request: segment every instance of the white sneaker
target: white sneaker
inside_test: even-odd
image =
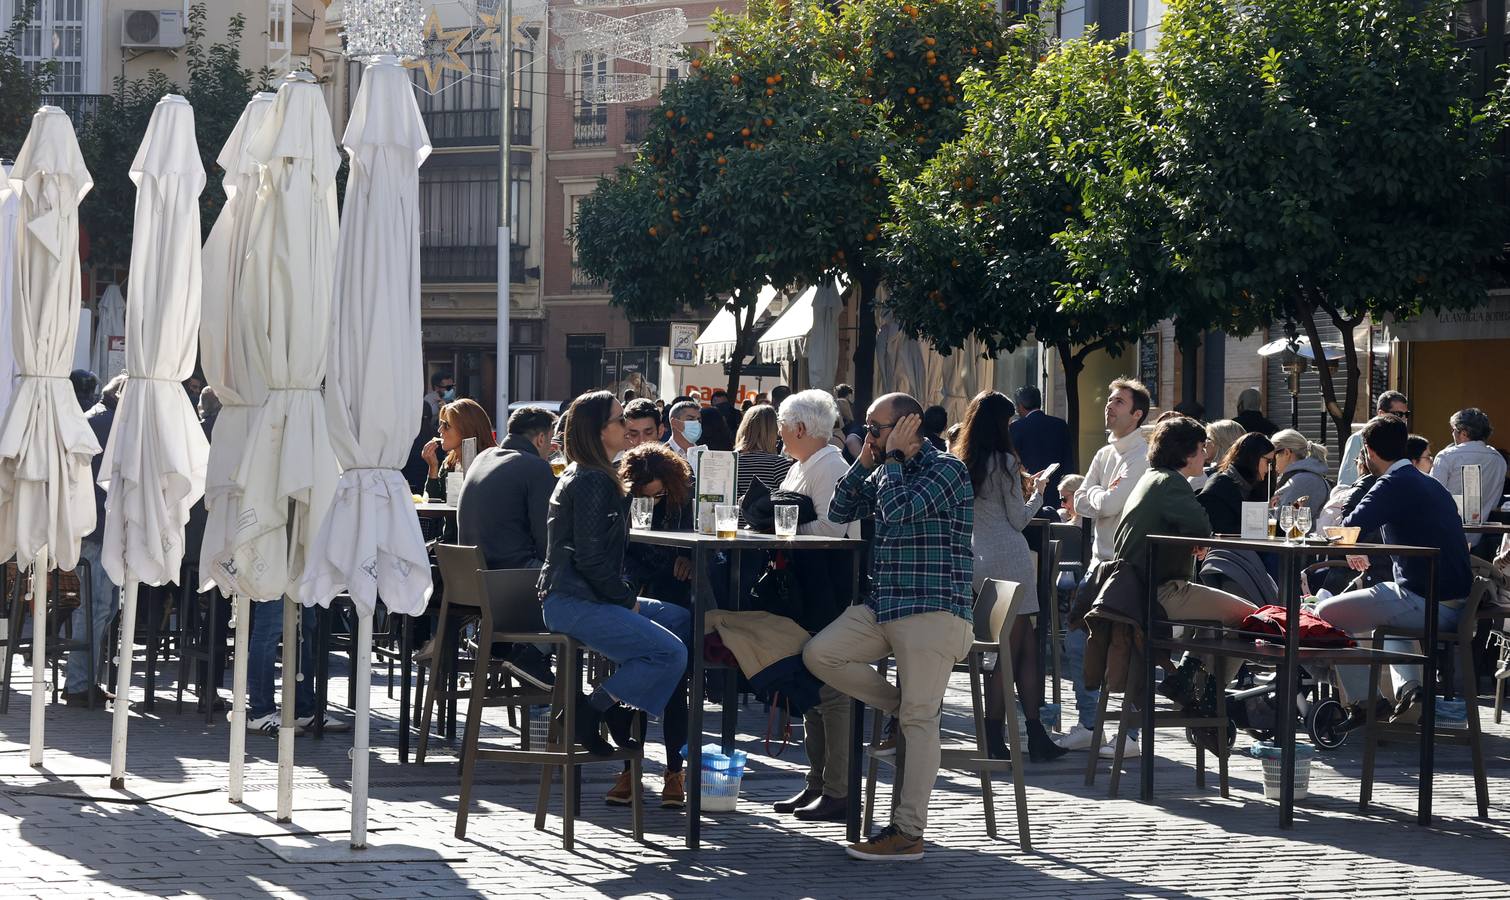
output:
[[[351,730],[351,723],[333,718],[327,715],[324,719],[322,732],[347,732]],[[298,734],[302,735],[306,729],[312,729],[315,721],[315,713],[305,717],[298,717],[295,721],[299,729]]]
[[[1085,750],[1091,747],[1094,735],[1092,731],[1077,723],[1071,730],[1055,739],[1055,743],[1061,748],[1067,750]]]
[[[1141,752],[1139,742],[1129,736],[1124,738],[1123,749],[1123,757],[1125,761],[1137,758]],[[1100,748],[1099,754],[1101,758],[1110,760],[1115,758],[1116,748],[1115,737]]]
[[[281,722],[281,715],[275,711],[258,718],[248,718],[246,723],[247,731],[260,733],[273,738],[277,738]],[[296,723],[295,728],[295,736],[302,736],[304,729]]]

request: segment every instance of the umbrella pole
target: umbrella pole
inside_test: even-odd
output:
[[[292,815],[292,781],[294,757],[296,682],[299,676],[297,664],[299,635],[297,607],[293,599],[285,596],[283,600],[282,669],[282,697],[278,752],[277,822],[290,822]]]
[[[139,584],[131,572],[126,571],[123,590],[123,604],[120,619],[120,637],[118,645],[118,656],[116,697],[114,701],[111,746],[111,787],[118,790],[124,788],[129,708],[129,695],[134,654],[134,632]]]
[[[45,675],[46,647],[47,580],[49,572],[47,547],[43,547],[38,553],[32,569],[31,585],[32,601],[32,679],[29,738],[29,765],[40,768],[43,764],[45,728],[46,694],[47,687]]]
[[[246,736],[246,699],[249,639],[252,624],[251,619],[250,599],[238,594],[233,596],[234,612],[236,622],[233,679],[233,693],[231,713],[229,797],[231,803],[241,803],[243,795],[243,778]]]
[[[368,798],[370,702],[371,667],[371,648],[373,624],[373,613],[369,611],[359,614],[358,621],[356,672],[354,726],[352,756],[352,810],[351,849],[365,849],[367,842],[367,804]]]

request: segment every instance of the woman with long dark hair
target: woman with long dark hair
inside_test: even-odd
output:
[[[1197,495],[1197,499],[1207,514],[1214,534],[1241,534],[1241,515],[1242,503],[1262,500],[1269,471],[1274,461],[1275,447],[1271,440],[1260,433],[1252,432],[1243,435],[1230,447],[1220,462],[1217,471]]]
[[[563,448],[568,464],[552,494],[547,524],[547,556],[539,581],[545,623],[551,630],[564,632],[616,663],[619,667],[588,696],[575,697],[575,737],[590,754],[607,755],[614,749],[600,734],[605,723],[620,748],[631,743],[635,709],[658,714],[665,709],[687,666],[686,642],[692,616],[684,609],[639,597],[624,578],[624,557],[629,528],[627,490],[611,460],[626,447],[626,426],[620,403],[606,390],[577,397],[568,409]]]
[[[1041,502],[1044,481],[1034,477],[1032,496],[1026,496],[1023,467],[1012,443],[1009,424],[1016,405],[1000,392],[982,392],[970,402],[952,450],[968,469],[975,495],[972,547],[974,554],[974,585],[977,592],[987,578],[1016,582],[1027,593],[1009,637],[1014,667],[1013,675],[1026,719],[1031,761],[1050,761],[1064,754],[1043,729],[1039,716],[1043,685],[1038,673],[1038,652],[1034,617],[1039,611],[1036,570],[1023,530]],[[987,743],[992,756],[1006,757],[1004,671],[999,664],[987,685]]]

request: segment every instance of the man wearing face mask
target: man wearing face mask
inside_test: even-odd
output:
[[[455,382],[452,373],[446,369],[442,369],[435,372],[431,377],[431,390],[424,398],[424,402],[429,406],[432,417],[438,416],[440,407],[444,404],[455,399]]]
[[[702,435],[702,426],[700,420],[700,406],[694,401],[677,402],[672,406],[668,419],[672,434],[666,443],[680,456],[685,457],[689,448],[700,444]]]

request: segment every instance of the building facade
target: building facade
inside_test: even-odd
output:
[[[543,200],[544,249],[541,272],[544,368],[538,399],[564,399],[596,387],[616,385],[631,371],[656,382],[660,358],[670,343],[670,322],[631,323],[620,309],[611,305],[607,286],[588,279],[576,265],[576,252],[570,234],[579,201],[593,190],[598,180],[632,159],[645,134],[657,98],[626,104],[593,104],[582,90],[582,77],[620,72],[647,72],[648,68],[593,54],[578,54],[569,67],[552,67],[546,77],[546,92],[553,101],[545,118],[546,191]],[[675,7],[684,10],[689,30],[680,38],[685,46],[706,47],[710,39],[710,20],[716,8],[735,15],[743,10],[743,2],[668,2],[633,6],[633,13]],[[651,73],[661,87],[684,76],[683,61],[675,60]],[[712,317],[707,311],[678,320],[702,325]],[[669,400],[682,386],[658,385],[659,392]],[[573,0],[551,0],[552,8],[570,6]],[[518,399],[529,399],[517,389],[513,393]]]

